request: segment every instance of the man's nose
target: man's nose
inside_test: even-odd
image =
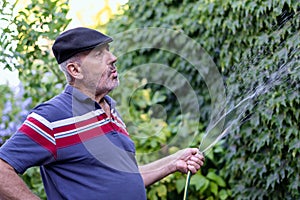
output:
[[[115,63],[117,61],[117,57],[112,53],[111,54],[112,59]]]
[[[113,65],[112,63],[112,65],[115,69],[116,67],[115,63],[117,62],[117,57],[113,54],[111,52],[111,57]]]

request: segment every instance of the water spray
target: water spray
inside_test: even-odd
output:
[[[211,125],[209,127],[202,139],[198,149],[203,154],[204,154],[220,141],[221,139],[227,135],[234,125],[240,125],[240,120],[244,118],[243,117],[247,109],[247,106],[251,103],[253,99],[259,95],[268,91],[268,89],[267,85],[262,85],[258,87],[257,87],[254,92],[243,99],[236,105],[223,114],[218,120]],[[191,177],[191,173],[192,172],[188,171],[186,180],[183,200],[187,200],[188,196],[188,189],[190,182]],[[212,138],[214,140],[210,143],[205,145],[205,141],[209,135],[210,138],[207,140],[210,142]],[[227,120],[227,125],[225,124],[224,126],[225,120],[229,116],[230,116],[228,122]],[[220,126],[225,127],[227,127],[220,131]],[[218,134],[213,134],[216,133]]]
[[[257,97],[262,94],[267,93],[278,81],[283,80],[282,75],[286,76],[291,73],[289,64],[286,63],[281,65],[277,71],[271,74],[269,79],[260,85],[255,88],[248,96],[241,100],[241,101],[219,117],[216,121],[209,126],[205,134],[201,140],[199,147],[199,151],[204,154],[216,144],[224,137],[228,134],[230,130],[234,129],[234,126],[239,126],[245,117],[245,113],[248,107],[253,101]],[[191,177],[191,173],[192,172],[188,171],[186,180],[183,200],[187,200],[188,196],[188,189]],[[294,69],[295,70],[299,69],[299,66]]]

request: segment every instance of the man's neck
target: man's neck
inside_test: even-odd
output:
[[[102,98],[99,103],[99,104],[104,111],[105,111],[106,115],[110,118],[111,114],[111,110],[110,106],[105,99],[106,98]]]
[[[106,93],[96,94],[96,91],[91,92],[91,91],[86,88],[82,88],[76,85],[72,85],[72,86],[80,91],[89,97],[96,102],[99,103],[100,107],[101,107],[109,118],[111,117],[110,105],[108,104],[104,97],[109,93]]]
[[[92,90],[92,91],[87,88],[78,86],[78,85],[73,84],[72,86],[80,91],[89,97],[93,100],[100,104],[100,102],[104,101],[104,97],[108,94],[108,92],[106,93],[102,93],[98,94],[97,95],[96,90]]]

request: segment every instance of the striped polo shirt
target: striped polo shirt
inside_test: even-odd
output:
[[[99,104],[88,97],[72,86],[68,85],[63,93],[40,105],[34,108],[20,128],[0,149],[0,158],[4,160],[12,166],[20,174],[24,173],[29,167],[36,166],[40,166],[41,174],[48,200],[54,200],[67,199],[74,200],[79,199],[96,200],[142,200],[146,199],[145,189],[143,181],[138,169],[135,157],[135,147],[126,130],[125,125],[117,112],[115,108],[115,101],[108,96],[105,96],[106,101],[110,104],[112,116],[108,117]]]

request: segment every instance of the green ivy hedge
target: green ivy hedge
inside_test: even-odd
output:
[[[113,34],[137,28],[161,27],[183,32],[198,42],[210,54],[223,76],[226,87],[228,107],[236,104],[242,99],[262,88],[265,89],[250,104],[240,125],[231,131],[222,148],[211,155],[200,173],[192,177],[189,199],[299,199],[299,151],[300,147],[299,124],[299,51],[299,0],[283,1],[275,0],[243,1],[173,0],[158,0],[146,1],[130,0],[124,7],[124,14],[111,21],[108,25],[108,33]],[[204,132],[209,120],[208,116],[211,110],[209,93],[203,81],[190,64],[168,52],[150,49],[144,49],[129,53],[119,59],[119,66],[124,72],[135,66],[147,63],[162,63],[175,69],[186,76],[198,95],[201,114],[199,131]],[[150,188],[148,194],[149,199],[181,199],[184,178],[178,174]],[[168,123],[172,123],[173,117],[179,114],[178,109],[172,98],[172,94],[166,91],[166,99],[162,102],[165,108],[169,109]],[[214,180],[216,184],[210,183],[210,171],[221,176],[226,182]],[[163,88],[151,86],[155,90]]]

